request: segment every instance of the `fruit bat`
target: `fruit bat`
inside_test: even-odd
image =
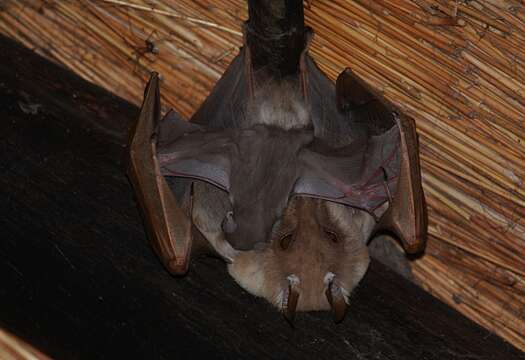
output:
[[[147,86],[140,114],[131,138],[129,174],[145,217],[153,247],[168,270],[174,274],[184,274],[188,268],[191,252],[204,243],[228,262],[229,272],[240,285],[253,294],[264,297],[292,320],[296,311],[332,309],[337,322],[343,318],[351,291],[365,274],[369,261],[366,244],[373,234],[386,231],[396,235],[407,253],[416,253],[424,248],[426,233],[426,212],[420,176],[417,138],[413,120],[403,114],[349,69],[342,72],[334,85],[317,66],[308,53],[311,35],[309,31],[300,54],[297,71],[281,78],[264,68],[254,69],[251,47],[247,42],[190,121],[184,121],[173,110],[160,117],[159,75],[153,73]]]

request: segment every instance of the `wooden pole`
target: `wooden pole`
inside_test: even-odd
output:
[[[302,0],[249,0],[249,19],[246,25],[247,42],[252,54],[252,63],[255,71],[263,68],[271,74],[283,77],[297,72],[301,53],[304,47],[304,13]]]

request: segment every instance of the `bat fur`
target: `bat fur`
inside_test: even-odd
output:
[[[193,190],[193,205],[191,217],[195,226],[219,254],[229,262],[228,271],[237,283],[254,295],[262,297],[282,311],[290,278],[294,278],[299,296],[296,311],[303,311],[331,309],[325,294],[329,279],[337,282],[347,304],[352,291],[364,275],[369,263],[367,243],[375,224],[374,218],[367,212],[325,200],[295,196],[288,201],[282,215],[277,218],[267,239],[252,251],[236,251],[226,239],[222,226],[225,218],[232,209],[230,201],[226,192],[205,182],[196,181]],[[311,124],[307,109],[297,90],[297,84],[286,81],[272,83],[259,91],[248,106],[247,127],[262,126],[284,130],[308,128]],[[293,241],[286,248],[282,246],[282,239],[291,236]]]
[[[310,32],[304,31],[304,46],[296,72],[277,77],[273,72],[252,67],[251,46],[257,49],[256,42],[250,42],[233,61],[200,108],[187,123],[172,111],[160,120],[159,75],[152,75],[130,147],[130,177],[135,187],[152,236],[153,247],[170,272],[181,275],[187,271],[191,253],[201,241],[227,261],[229,273],[248,292],[264,298],[279,309],[291,322],[296,311],[332,309],[336,323],[343,319],[352,291],[367,271],[370,253],[406,275],[410,272],[405,258],[390,238],[382,237],[367,247],[371,234],[382,231],[391,232],[399,238],[406,252],[415,253],[424,249],[427,228],[424,196],[422,191],[414,121],[401,113],[348,69],[342,72],[334,85],[322,72],[308,54]]]
[[[297,283],[299,297],[296,311],[327,310],[331,309],[325,294],[329,279],[336,281],[342,292],[345,302],[348,303],[351,292],[365,274],[369,263],[369,258],[366,243],[375,223],[372,216],[363,211],[348,208],[343,205],[319,199],[304,197],[294,197],[290,202],[282,218],[276,225],[272,233],[272,238],[268,246],[263,249],[239,253],[228,267],[229,272],[238,283],[252,294],[263,297],[278,308],[282,309],[289,278],[293,277]]]

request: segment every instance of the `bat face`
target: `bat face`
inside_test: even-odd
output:
[[[240,285],[253,294],[264,298],[288,315],[293,317],[293,311],[327,310],[331,308],[341,320],[351,292],[365,274],[369,263],[369,259],[366,242],[374,226],[374,219],[365,212],[324,200],[305,197],[294,197],[290,201],[281,218],[276,222],[272,231],[269,245],[253,251],[241,252],[234,257],[233,263],[228,266],[229,272]]]

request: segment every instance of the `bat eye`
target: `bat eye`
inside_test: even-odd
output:
[[[339,242],[339,238],[337,234],[337,233],[332,230],[325,228],[323,230],[325,234],[328,239],[329,240],[333,243],[337,244]]]
[[[280,238],[280,246],[282,250],[287,250],[293,242],[294,239],[293,234],[294,233],[289,233]]]

